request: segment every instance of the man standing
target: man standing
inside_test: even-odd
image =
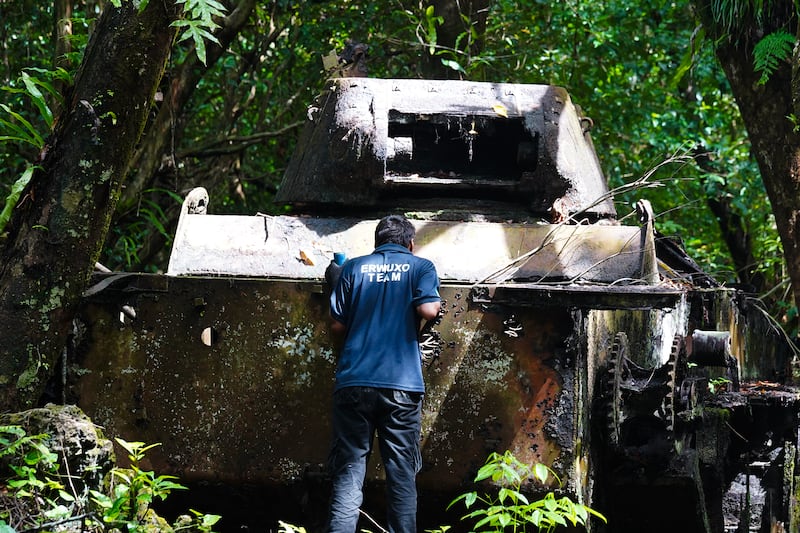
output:
[[[328,462],[333,481],[328,529],[329,533],[355,533],[363,496],[362,489],[374,434],[377,433],[380,452],[386,475],[388,529],[392,533],[416,533],[417,496],[415,478],[421,466],[420,442],[421,408],[424,391],[418,335],[421,320],[433,320],[440,311],[439,281],[433,262],[413,255],[415,228],[403,215],[390,215],[380,220],[375,231],[375,249],[371,254],[349,260],[343,265],[339,279],[331,289],[331,332],[344,335],[343,347],[338,359],[333,404],[333,438]]]

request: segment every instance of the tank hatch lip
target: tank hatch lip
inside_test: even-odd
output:
[[[478,186],[500,189],[509,189],[514,190],[520,186],[519,180],[498,180],[487,177],[466,176],[464,177],[435,177],[416,174],[388,174],[383,178],[383,182],[388,184],[392,183],[406,185],[426,185],[424,186],[436,185],[459,186],[457,185]]]

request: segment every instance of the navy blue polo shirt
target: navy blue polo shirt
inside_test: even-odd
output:
[[[438,275],[432,262],[414,255],[404,246],[390,243],[379,246],[369,255],[354,258],[344,263],[338,284],[331,295],[330,308],[332,317],[346,325],[346,336],[342,352],[338,358],[335,390],[346,387],[359,386],[396,389],[414,392],[424,392],[418,336],[420,318],[414,309],[421,304],[440,300]]]

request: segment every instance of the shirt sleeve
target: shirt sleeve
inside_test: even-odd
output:
[[[342,323],[347,324],[347,318],[349,307],[349,299],[348,295],[352,284],[352,280],[350,270],[346,263],[343,269],[338,282],[331,294],[330,299],[330,313],[333,318]]]
[[[412,303],[414,307],[430,302],[437,301],[441,299],[439,292],[439,280],[434,264],[428,260],[421,261],[418,278],[413,289],[413,296]]]

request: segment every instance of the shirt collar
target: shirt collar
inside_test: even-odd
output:
[[[407,253],[412,253],[409,249],[404,246],[394,243],[385,243],[375,248],[374,252],[392,251],[396,252]]]

